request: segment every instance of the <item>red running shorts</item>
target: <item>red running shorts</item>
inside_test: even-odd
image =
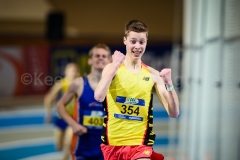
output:
[[[139,158],[151,158],[152,153],[153,151],[152,146],[147,146],[143,145],[137,146],[111,146],[103,144],[101,144],[101,148],[104,158],[104,160],[135,160]]]

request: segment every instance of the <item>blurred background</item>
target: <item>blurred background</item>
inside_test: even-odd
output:
[[[65,65],[69,62],[76,62],[83,76],[89,72],[89,66],[87,65],[88,51],[94,45],[100,42],[109,45],[113,53],[116,49],[125,53],[125,48],[123,44],[124,26],[129,19],[138,19],[146,23],[149,29],[149,38],[147,48],[142,61],[158,70],[168,67],[172,69],[172,77],[180,102],[180,116],[175,119],[170,119],[154,94],[154,130],[157,136],[154,146],[155,150],[164,154],[167,160],[240,160],[240,154],[240,58],[240,0],[185,0],[119,1],[87,1],[73,0],[69,1],[59,0],[0,0],[0,159],[8,160],[23,159],[40,159],[59,160],[62,154],[55,149],[53,135],[53,125],[44,123],[45,111],[43,105],[43,97],[56,80],[62,78]]]

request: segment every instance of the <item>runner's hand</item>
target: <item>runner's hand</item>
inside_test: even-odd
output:
[[[172,84],[171,73],[171,69],[167,68],[164,69],[159,72],[160,78],[161,76],[163,80],[166,85],[171,86]]]
[[[72,125],[73,133],[79,135],[80,136],[86,133],[87,133],[87,128],[77,123],[73,126]]]
[[[116,50],[112,56],[112,60],[115,65],[116,63],[118,67],[119,66],[123,63],[125,59],[125,55],[119,51]]]

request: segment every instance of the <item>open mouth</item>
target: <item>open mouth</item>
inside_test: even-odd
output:
[[[132,51],[132,52],[135,58],[136,57],[140,57],[141,53],[141,51]]]

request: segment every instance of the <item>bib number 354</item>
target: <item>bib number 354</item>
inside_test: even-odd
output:
[[[138,116],[140,113],[139,111],[139,107],[131,106],[132,105],[126,106],[128,105],[122,105],[122,109],[124,109],[120,112],[123,114],[127,114],[126,113],[130,115],[135,114]]]

